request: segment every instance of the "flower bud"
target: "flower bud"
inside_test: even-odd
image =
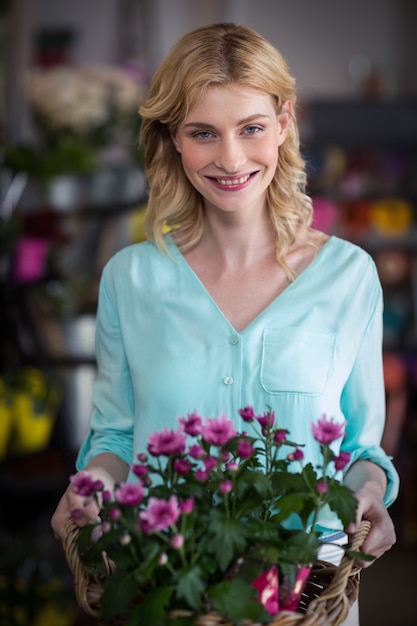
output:
[[[172,548],[179,550],[178,549],[182,548],[182,547],[184,543],[184,538],[181,534],[177,534],[173,536],[170,541],[170,545],[172,546]]]

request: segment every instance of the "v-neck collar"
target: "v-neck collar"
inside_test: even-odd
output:
[[[308,276],[321,261],[326,254],[326,252],[336,239],[333,235],[326,241],[311,261],[293,281],[288,284],[285,288],[240,331],[236,329],[223,312],[200,278],[188,262],[182,253],[171,235],[168,235],[167,242],[169,248],[174,256],[179,258],[181,263],[184,265],[188,272],[201,288],[211,303],[233,331],[236,335],[244,335],[247,330],[254,324],[258,322],[268,311],[272,307],[286,298],[301,281],[308,280]]]

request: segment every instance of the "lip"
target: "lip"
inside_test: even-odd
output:
[[[218,177],[210,176],[205,177],[218,189],[225,191],[237,191],[246,188],[250,183],[254,177],[259,172],[253,172],[244,174],[229,176],[216,176]]]

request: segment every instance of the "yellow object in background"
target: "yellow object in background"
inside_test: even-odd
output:
[[[33,367],[26,367],[19,374],[16,388],[13,392],[11,402],[12,424],[10,439],[10,451],[15,454],[21,454],[37,452],[46,448],[50,440],[55,420],[59,398],[58,390],[49,384],[43,372]]]
[[[46,604],[37,614],[33,623],[33,626],[72,626],[75,621],[77,613],[75,608],[69,609],[65,607],[61,609],[53,604]]]
[[[146,205],[144,205],[139,207],[131,213],[129,227],[129,231],[131,235],[133,243],[138,243],[146,240],[144,229],[144,221],[146,209]]]
[[[11,452],[18,454],[36,452],[46,448],[50,440],[55,417],[54,413],[47,408],[39,412],[36,408],[35,402],[23,392],[19,392],[14,395],[13,402],[13,435],[11,441]]]
[[[383,235],[390,236],[396,236],[401,235],[408,231],[412,224],[413,218],[413,212],[412,205],[406,200],[399,198],[386,198],[371,203],[369,215],[370,226]]]
[[[144,229],[144,222],[147,205],[142,205],[132,212],[130,217],[129,228],[129,232],[131,233],[132,243],[138,243],[147,240]],[[165,222],[162,227],[162,231],[165,235],[173,229]]]
[[[0,462],[6,457],[8,450],[12,425],[11,399],[9,390],[3,379],[0,378]]]

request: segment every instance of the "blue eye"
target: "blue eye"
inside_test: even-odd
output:
[[[193,137],[204,139],[210,138],[212,135],[212,133],[208,131],[199,131],[195,133],[194,132]]]
[[[261,128],[253,125],[254,126],[250,126],[246,127],[244,132],[245,132],[248,134],[255,134],[261,130]]]

